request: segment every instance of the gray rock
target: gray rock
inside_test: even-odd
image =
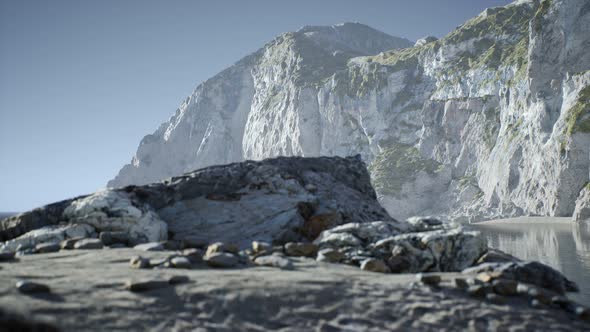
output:
[[[126,282],[124,288],[132,292],[144,292],[152,290],[164,288],[169,286],[169,282],[160,280],[143,280],[139,281],[131,280]]]
[[[118,232],[104,231],[99,234],[100,241],[101,240],[105,246],[110,246],[114,244],[121,244],[128,245],[130,240],[129,235],[128,233],[124,232]]]
[[[267,255],[258,257],[254,260],[255,264],[262,266],[277,267],[286,270],[292,270],[294,267],[292,261],[287,258],[276,255]]]
[[[211,254],[204,256],[204,260],[208,265],[212,267],[225,268],[229,268],[234,267],[238,264],[239,260],[237,256],[233,254],[224,252],[216,252]]]
[[[49,293],[50,289],[47,285],[35,282],[25,280],[21,280],[16,283],[16,287],[18,291],[24,294],[28,294]]]
[[[102,241],[99,240],[101,239],[83,239],[78,241],[74,244],[74,248],[77,249],[82,249],[86,250],[95,249],[101,249],[104,247]]]
[[[373,272],[384,273],[390,273],[391,271],[389,267],[381,260],[373,258],[370,258],[363,261],[362,262],[360,266],[361,270]]]
[[[176,240],[167,240],[169,241],[164,241],[162,244],[165,250],[173,251],[177,250],[181,250],[184,248],[183,243],[182,241]]]
[[[134,247],[135,250],[148,251],[163,251],[164,249],[164,247],[162,243],[158,242],[151,242],[147,243],[139,244],[135,246]]]
[[[171,259],[170,258],[170,263],[172,267],[182,269],[189,269],[192,267],[192,263],[189,259],[189,258],[181,256],[178,256]]]
[[[525,283],[536,285],[562,294],[568,291],[577,291],[578,289],[577,285],[573,282],[569,280],[558,271],[542,263],[533,261],[527,262],[506,263],[493,270],[499,278],[510,279]]]
[[[327,248],[319,251],[316,260],[320,262],[334,263],[338,263],[345,259],[347,257],[343,253],[336,249]]]
[[[15,257],[15,252],[0,252],[0,262],[2,262],[13,261]]]
[[[137,269],[143,269],[148,268],[151,266],[150,261],[150,259],[139,256],[135,256],[131,258],[129,263],[130,267]]]
[[[36,245],[35,248],[35,252],[40,253],[51,253],[59,251],[61,248],[60,244],[55,242],[50,242],[48,243],[41,243]]]

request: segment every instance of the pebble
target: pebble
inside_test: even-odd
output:
[[[497,279],[492,282],[492,285],[494,292],[500,295],[511,296],[516,295],[517,293],[518,282],[514,281],[515,280],[503,279]]]
[[[434,274],[428,274],[418,273],[416,276],[417,281],[427,285],[436,286],[441,282],[441,278],[440,275]]]
[[[319,249],[317,245],[313,243],[296,242],[290,242],[285,245],[285,253],[290,256],[301,257],[301,256],[306,257],[313,257],[317,255]]]
[[[169,287],[169,281],[155,280],[136,281],[130,280],[125,283],[125,289],[126,289],[132,292],[140,292]]]
[[[130,267],[137,269],[143,269],[148,268],[152,265],[150,265],[150,261],[148,258],[144,258],[140,256],[135,256],[131,258],[129,262]]]
[[[182,275],[177,275],[173,276],[168,279],[168,283],[172,285],[183,284],[181,283],[186,283],[190,282],[190,280],[188,276]]]
[[[262,266],[277,267],[286,270],[290,270],[294,269],[292,261],[284,257],[277,255],[269,255],[267,256],[262,256],[258,257],[254,260],[255,264]]]
[[[137,250],[146,251],[164,251],[164,245],[163,247],[162,243],[156,242],[148,242],[150,243],[145,243],[136,245],[133,249]]]
[[[535,299],[531,299],[529,303],[531,307],[535,308],[539,308],[542,307],[542,303],[539,300]]]
[[[304,188],[308,191],[312,193],[316,192],[317,190],[317,186],[314,186],[316,185],[309,183],[311,184],[306,184]]]
[[[366,271],[382,273],[389,273],[391,272],[389,268],[383,260],[373,258],[369,258],[361,262],[360,269]]]
[[[323,249],[318,252],[317,258],[316,260],[320,262],[337,263],[341,262],[345,257],[345,255],[338,250],[336,249],[326,248],[328,249]]]
[[[14,260],[15,256],[15,252],[0,252],[0,262],[3,262],[10,261]]]
[[[239,248],[236,246],[232,244],[225,244],[221,242],[217,242],[208,246],[207,250],[205,255],[208,256],[214,253],[225,253],[223,252],[229,253],[236,254],[239,252]]]
[[[252,252],[255,254],[263,253],[264,252],[268,252],[272,251],[272,245],[266,242],[258,241],[253,241],[252,244]]]
[[[224,252],[216,252],[209,255],[204,255],[204,259],[207,264],[212,267],[227,268],[233,267],[237,265],[239,260],[237,256],[233,254]]]
[[[191,261],[186,257],[182,256],[178,256],[173,258],[170,260],[170,265],[175,268],[185,269],[189,269],[193,266],[192,265]]]
[[[579,318],[588,321],[590,321],[590,311],[589,309],[582,306],[577,306],[574,310],[575,315]]]
[[[48,242],[46,243],[41,243],[36,245],[35,248],[35,252],[38,253],[51,253],[59,251],[61,248],[60,244],[56,242]]]
[[[50,293],[50,288],[46,285],[39,283],[34,282],[25,280],[21,280],[16,283],[16,288],[17,288],[19,292],[26,294]]]
[[[127,245],[129,242],[129,237],[128,233],[124,232],[114,232],[107,231],[99,233],[99,238],[105,246],[110,246],[114,244],[120,244]]]
[[[571,303],[566,297],[562,296],[553,296],[551,299],[551,304],[562,308],[566,310],[569,306],[570,308]]]
[[[103,244],[101,240],[99,239],[83,239],[78,241],[74,244],[74,248],[77,249],[101,249],[103,248]]]

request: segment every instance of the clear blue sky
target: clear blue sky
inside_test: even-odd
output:
[[[97,190],[116,174],[122,165],[129,162],[141,138],[154,130],[173,113],[182,100],[200,83],[259,47],[280,33],[295,30],[304,25],[328,25],[350,21],[363,23],[390,34],[415,40],[426,35],[442,36],[486,8],[510,3],[505,0],[413,0],[354,1],[342,0],[186,1],[52,0],[0,0],[0,211],[22,211],[65,198]]]

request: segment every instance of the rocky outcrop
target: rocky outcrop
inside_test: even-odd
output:
[[[460,271],[473,265],[487,250],[486,240],[477,231],[467,231],[456,225],[443,224],[435,219],[421,218],[411,218],[409,222],[395,223],[378,221],[367,223],[353,223],[340,226],[325,231],[314,241],[321,249],[330,248],[335,249],[344,254],[342,262],[363,267],[370,260],[374,266],[376,261],[381,262],[392,272],[399,273],[434,272],[441,271]]]
[[[107,232],[121,232],[126,235],[126,243],[132,245],[146,242],[163,241],[169,238],[178,241],[187,240],[206,243],[221,241],[248,247],[253,240],[282,243],[289,241],[312,240],[324,230],[349,222],[361,223],[376,220],[394,221],[378,203],[364,162],[358,156],[345,158],[336,157],[304,158],[297,157],[250,161],[206,168],[158,183],[107,190],[50,205],[3,220],[0,224],[0,236],[4,240],[3,249],[14,251],[19,245],[29,247],[41,242],[59,242],[68,238],[85,237]]]
[[[155,132],[143,139],[134,158],[109,185],[113,187],[143,183],[182,173],[197,167],[246,159],[259,159],[281,155],[351,155],[359,153],[368,164],[379,199],[392,216],[401,220],[413,215],[443,215],[453,220],[465,222],[507,216],[528,215],[572,216],[581,187],[589,180],[590,156],[589,98],[590,70],[590,8],[585,0],[530,0],[488,9],[439,40],[427,38],[413,46],[360,25],[347,24],[330,28],[310,27],[280,36],[255,53],[201,85],[181,106],[175,115]]]
[[[582,222],[590,220],[590,182],[580,193],[578,198],[577,198],[574,212],[573,216],[573,220],[577,222]]]

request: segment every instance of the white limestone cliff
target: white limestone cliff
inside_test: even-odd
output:
[[[361,155],[368,164],[380,200],[393,217],[400,219],[413,215],[434,214],[458,221],[474,221],[502,216],[531,215],[572,216],[579,193],[590,179],[590,55],[590,4],[583,0],[519,1],[504,7],[490,8],[439,40],[428,38],[416,44],[389,36],[359,24],[346,24],[330,27],[306,27],[296,32],[281,35],[261,49],[199,86],[170,119],[153,134],[143,139],[133,160],[108,184],[112,187],[147,183],[208,165],[278,156]]]

